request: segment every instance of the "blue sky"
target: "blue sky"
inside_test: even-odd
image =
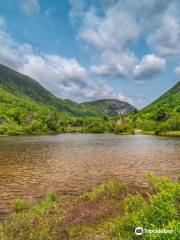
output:
[[[0,62],[37,80],[45,87],[61,98],[68,98],[78,102],[87,101],[103,98],[115,98],[127,101],[140,108],[151,102],[175,84],[180,78],[180,1],[176,0],[98,0],[52,0],[0,0]]]

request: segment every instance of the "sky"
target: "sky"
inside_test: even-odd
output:
[[[57,96],[64,99],[70,99],[77,102],[90,101],[97,99],[113,98],[129,102],[138,108],[142,108],[157,98],[180,80],[180,0],[174,0],[62,0],[0,0],[0,63],[10,67],[33,78]]]

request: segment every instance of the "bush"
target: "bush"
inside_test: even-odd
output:
[[[92,123],[83,129],[83,132],[94,133],[103,133],[108,132],[108,128],[106,124],[99,122],[94,122]]]
[[[134,131],[132,127],[127,125],[119,125],[121,126],[116,126],[114,129],[114,133],[116,134],[120,134],[127,133],[134,134]]]
[[[129,240],[134,239],[138,239],[134,232],[136,227],[141,227],[152,230],[155,229],[162,229],[173,230],[172,234],[160,234],[156,233],[152,234],[143,234],[141,239],[149,239],[164,240],[162,239],[173,240],[180,239],[179,207],[180,195],[180,184],[173,182],[166,178],[161,178],[159,179],[151,175],[148,177],[150,185],[157,193],[153,195],[149,194],[147,201],[143,199],[141,195],[129,196],[124,203],[125,213],[124,217],[118,218],[114,221],[114,226],[112,231],[112,235],[113,239],[120,240],[127,239]]]

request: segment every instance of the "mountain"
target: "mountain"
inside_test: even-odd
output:
[[[130,113],[125,118],[125,123],[133,129],[134,127],[148,131],[154,130],[159,131],[163,131],[180,130],[180,81],[168,91],[155,101],[143,109],[137,112],[135,107],[134,107],[128,103],[114,99],[103,99],[90,102],[81,103],[77,103],[67,99],[63,100],[55,96],[30,77],[17,72],[3,65],[0,65],[0,135],[29,134],[55,133],[63,131],[68,131],[71,127],[88,128],[84,130],[99,132],[113,131],[112,130],[111,122],[107,121],[104,116]]]
[[[135,112],[136,110],[137,109],[130,104],[119,100],[113,99],[100,99],[102,100],[98,100],[90,102],[86,102],[80,105],[82,105],[86,107],[92,111],[93,111],[97,114],[99,113],[97,112],[102,112],[108,115],[122,114],[126,114],[130,112]]]
[[[79,104],[67,99],[63,100],[55,96],[50,92],[43,87],[37,82],[33,79],[29,77],[0,64],[0,87],[13,95],[20,97],[28,97],[28,99],[38,104],[44,105],[52,108],[59,112],[73,116],[93,116],[91,117],[101,116],[107,114],[111,115],[112,114],[116,114],[120,112],[123,113],[127,113],[135,110],[134,107],[127,103],[116,100],[101,100],[87,103]]]
[[[156,100],[141,110],[136,114],[132,116],[134,120],[135,118],[136,123],[136,127],[145,131],[154,131],[157,133],[161,132],[174,131],[180,131],[180,82],[177,82],[171,89],[166,92]]]
[[[172,111],[180,107],[180,82],[177,82],[171,89],[166,92],[156,100],[154,101],[150,104],[141,110],[142,113],[150,112],[155,111],[159,108],[165,108],[170,111]]]
[[[27,97],[37,103],[43,104],[49,107],[51,107],[63,113],[66,113],[72,115],[77,115],[81,116],[85,110],[78,104],[74,102],[70,104],[67,102],[55,96],[50,92],[43,87],[37,82],[33,79],[29,77],[11,69],[5,66],[0,64],[0,86],[5,90],[9,92],[14,95],[18,96]]]

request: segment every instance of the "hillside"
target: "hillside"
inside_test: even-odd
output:
[[[108,115],[123,114],[127,114],[127,113],[136,111],[136,108],[131,105],[130,104],[119,100],[113,99],[100,99],[102,100],[98,100],[90,102],[86,102],[80,105],[82,105],[86,107],[92,111],[96,112],[98,115],[98,112],[102,112],[102,111]]]
[[[169,90],[161,96],[156,100],[146,107],[138,112],[133,118],[136,122],[136,127],[142,129],[146,131],[154,131],[158,132],[175,131],[180,131],[180,82],[178,82]]]
[[[55,96],[50,92],[43,87],[37,82],[31,78],[25,75],[19,73],[5,66],[0,64],[0,84],[2,88],[3,88],[14,95],[18,95],[24,97],[24,96],[38,103],[47,105],[48,107],[52,107],[56,109],[58,111],[72,115],[83,115],[83,111],[85,111],[83,108],[76,103],[70,104]]]
[[[91,126],[84,131],[100,131],[98,132],[112,131],[111,124],[106,122],[106,128],[102,120],[103,116],[117,114],[120,110],[126,113],[129,111],[134,111],[135,108],[128,104],[117,100],[102,100],[96,102],[79,104],[67,99],[63,100],[55,96],[30,77],[19,73],[7,67],[0,65],[0,135],[29,134],[40,134],[55,133],[73,130],[71,128],[82,130],[85,126]]]
[[[171,112],[174,109],[179,108],[180,104],[180,82],[178,82],[169,90],[161,96],[156,100],[147,106],[143,109],[141,111],[142,113],[146,112],[150,112],[155,110],[159,107],[165,107],[169,109]]]
[[[31,78],[25,75],[19,73],[5,66],[0,64],[0,86],[5,90],[9,92],[14,95],[24,96],[38,103],[43,104],[47,106],[55,109],[59,112],[74,116],[96,116],[105,115],[106,113],[111,114],[115,114],[118,112],[114,111],[114,104],[111,104],[111,100],[101,100],[102,102],[105,101],[105,104],[99,104],[96,108],[96,101],[91,104],[79,104],[74,102],[70,100],[63,100],[55,96],[50,92],[43,87],[37,82]],[[118,109],[124,110],[125,113],[129,111],[134,111],[132,110],[136,109],[129,104],[117,100],[113,100],[118,102],[116,104]],[[107,106],[108,101],[110,101],[108,108],[108,112],[104,107],[106,103]],[[112,110],[111,108],[112,105]]]

